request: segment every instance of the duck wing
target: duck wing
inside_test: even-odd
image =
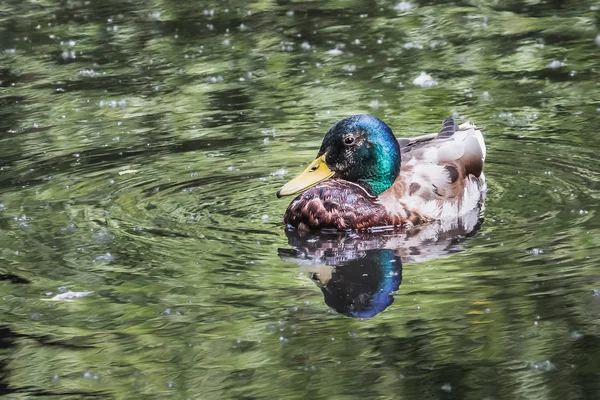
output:
[[[481,130],[469,122],[460,125],[452,118],[446,118],[443,123],[440,132],[409,139],[399,139],[402,158],[401,173],[389,192],[382,194],[382,201],[389,210],[393,198],[409,211],[417,212],[427,219],[441,219],[462,216],[478,205],[485,189],[485,179],[483,173],[486,150]]]

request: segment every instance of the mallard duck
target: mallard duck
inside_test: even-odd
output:
[[[410,138],[396,139],[390,128],[382,121],[372,115],[354,115],[337,122],[325,135],[316,158],[301,174],[284,185],[277,193],[278,197],[298,194],[287,209],[284,218],[286,224],[300,230],[318,230],[328,228],[338,230],[362,230],[383,227],[407,227],[436,220],[456,220],[476,208],[485,197],[486,185],[483,170],[486,152],[483,136],[480,130],[469,122],[460,125],[452,118],[444,119],[440,133]]]

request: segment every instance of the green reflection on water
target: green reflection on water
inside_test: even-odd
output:
[[[599,184],[597,129],[600,121],[598,6],[595,2],[465,2],[440,4],[357,1],[306,2],[44,1],[5,1],[0,7],[0,187],[0,393],[17,398],[38,394],[63,398],[96,395],[108,398],[359,398],[597,398],[600,393],[598,367],[600,363]],[[385,121],[401,137],[433,132],[451,111],[486,128],[488,196],[482,229],[472,238],[458,241],[456,252],[402,264],[402,287],[385,311],[370,319],[352,319],[328,310],[321,291],[296,264],[280,259],[278,250],[290,248],[280,220],[288,203],[274,199],[277,188],[315,156],[323,134],[334,121],[354,113],[372,113]],[[93,294],[69,301],[50,301],[61,289]],[[438,83],[426,89],[412,82],[424,70]]]

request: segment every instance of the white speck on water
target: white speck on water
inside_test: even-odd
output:
[[[545,371],[550,371],[554,369],[554,365],[548,360],[537,362],[531,364],[532,368],[536,370]]]
[[[161,16],[161,12],[157,11],[156,11],[149,13],[148,17],[153,20],[159,20]]]
[[[354,65],[344,65],[342,68],[343,70],[348,72],[352,72],[356,71],[356,66]]]
[[[420,44],[412,42],[408,42],[404,44],[401,46],[405,49],[423,49],[423,46]]]
[[[395,6],[394,5],[394,10],[399,11],[408,11],[414,8],[414,5],[410,3],[405,1],[402,1]]]
[[[12,48],[14,49],[5,49],[5,51],[3,51],[7,54],[11,54],[12,55],[16,54],[16,49]]]
[[[361,43],[359,39],[355,39],[354,42],[355,45],[359,45]]]
[[[261,216],[261,220],[263,223],[267,223],[269,220],[268,214],[267,216],[266,214]]]
[[[369,107],[374,109],[378,109],[381,105],[378,100],[373,100],[368,103]]]
[[[74,51],[63,51],[61,54],[61,56],[64,60],[71,59],[76,59],[76,55]]]
[[[286,169],[282,168],[281,168],[271,173],[271,176],[284,176],[289,172]]]
[[[229,39],[225,39],[223,42],[224,45],[229,46],[230,44],[231,43]]]
[[[437,86],[438,82],[433,79],[430,75],[425,72],[421,72],[419,76],[414,79],[412,83],[415,85],[428,88],[428,87]]]
[[[69,291],[57,295],[51,298],[51,300],[55,301],[68,300],[86,297],[87,296],[93,293],[93,291],[89,291],[85,291],[77,292]]]
[[[98,256],[93,259],[93,262],[98,262],[102,261],[106,262],[110,262],[114,260],[114,258],[110,253],[106,253],[106,254]]]
[[[566,64],[563,62],[558,60],[554,60],[547,65],[548,68],[555,70],[563,67]]]
[[[489,93],[488,91],[484,91],[482,94],[482,98],[485,100],[488,100],[489,98]]]
[[[330,55],[337,56],[343,54],[343,51],[337,48],[327,51],[326,53]]]
[[[239,168],[237,168],[233,166],[230,166],[226,169],[229,171],[239,171]]]
[[[311,48],[311,45],[307,42],[306,41],[302,43],[300,47],[303,49],[308,50]]]
[[[79,75],[86,76],[99,76],[100,74],[92,69],[86,70],[88,69],[84,69],[79,71]]]
[[[268,135],[275,136],[276,134],[276,129],[274,128],[270,129],[264,129],[259,132],[264,135]]]
[[[441,388],[443,391],[448,392],[448,393],[452,391],[452,387],[449,383],[445,383]]]
[[[527,254],[538,255],[542,254],[545,252],[541,249],[537,248],[533,248],[529,250],[527,250]]]
[[[593,292],[592,296],[597,297],[599,297],[600,295],[600,289],[594,289]]]
[[[214,83],[221,82],[223,81],[223,77],[219,75],[220,76],[210,76],[206,79],[208,83]]]
[[[582,336],[583,338],[583,334],[581,334],[581,333],[577,331],[573,331],[570,336],[571,338],[576,340],[581,338]]]
[[[107,101],[101,100],[99,104],[100,107],[107,107],[112,108],[121,107],[125,107],[127,104],[126,100],[122,99],[122,100],[115,101],[117,100],[111,100]]]

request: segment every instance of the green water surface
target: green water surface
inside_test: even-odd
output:
[[[0,392],[5,398],[210,399],[600,399],[600,139],[600,3],[596,1],[430,1],[339,0],[323,1],[5,0],[0,5]],[[277,199],[274,192],[315,157],[324,133],[337,120],[355,113],[370,113],[384,120],[399,137],[438,131],[442,119],[454,112],[459,122],[470,120],[484,128],[488,151],[485,171],[489,189],[484,211],[467,229],[418,237],[402,233],[370,236],[303,236],[285,231],[281,218],[291,198]],[[376,311],[361,318],[351,313],[362,305]]]

